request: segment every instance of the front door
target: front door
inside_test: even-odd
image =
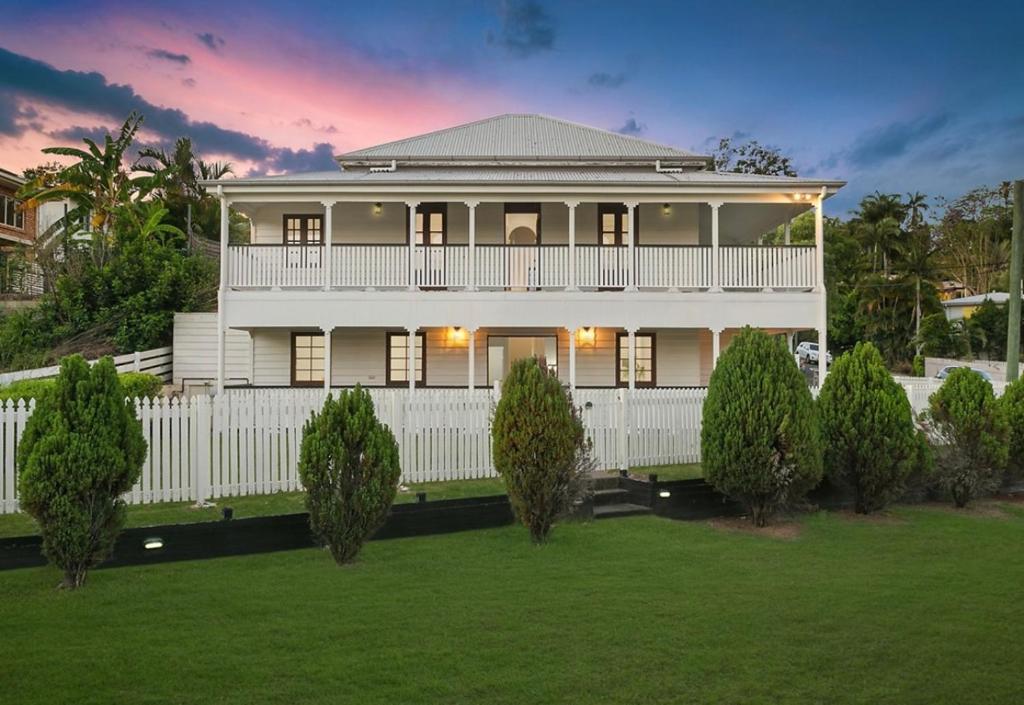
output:
[[[447,203],[426,203],[418,205],[415,220],[415,235],[418,254],[416,265],[417,284],[422,288],[439,289],[446,287],[446,258],[445,247],[447,243]]]
[[[600,203],[598,207],[599,278],[599,289],[621,289],[626,285],[627,270],[630,265],[628,258],[628,216],[625,204],[613,203]],[[638,210],[634,210],[633,232],[634,242],[637,241]]]
[[[507,203],[505,207],[505,240],[508,254],[507,265],[509,291],[524,291],[538,286],[541,227],[541,217],[540,204],[526,203]]]

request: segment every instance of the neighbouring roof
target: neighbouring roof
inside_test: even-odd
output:
[[[1009,294],[1005,292],[990,292],[988,293],[974,295],[952,299],[941,302],[944,307],[954,307],[977,306],[987,301],[991,301],[997,304],[1004,304],[1008,302],[1009,298]]]
[[[347,153],[337,157],[341,163],[370,160],[501,160],[586,159],[608,160],[653,159],[681,159],[707,161],[708,157],[634,137],[542,115],[530,114],[505,114]]]
[[[2,168],[0,168],[0,182],[11,187],[16,188],[20,187],[25,183],[25,179],[20,175]]]

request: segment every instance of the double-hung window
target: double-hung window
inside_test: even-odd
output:
[[[636,333],[635,338],[636,353],[635,364],[635,383],[637,387],[653,387],[656,383],[656,366],[655,335],[651,333]],[[629,338],[627,333],[619,333],[617,337],[616,358],[616,385],[620,387],[628,387],[629,371]]]
[[[386,342],[386,383],[390,386],[407,386],[409,381],[408,362],[408,353],[409,337],[407,333],[387,333]],[[426,350],[426,341],[424,333],[416,333],[416,347],[414,352],[415,386],[424,386]]]

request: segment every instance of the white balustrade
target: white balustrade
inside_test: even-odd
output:
[[[576,269],[577,285],[582,288],[624,288],[628,283],[629,249],[623,246],[614,246],[576,245]]]
[[[408,248],[404,245],[359,245],[332,245],[334,287],[342,288],[402,288],[408,286]]]
[[[720,258],[721,284],[723,288],[738,288],[757,289],[774,288],[809,289],[815,287],[815,249],[811,247],[720,247]]]
[[[292,245],[264,246],[258,245],[246,245],[229,247],[229,286],[241,288],[311,288],[323,285],[323,248],[318,246]]]
[[[708,247],[688,246],[637,246],[637,284],[639,288],[660,289],[708,289],[711,285],[711,273],[712,249]]]
[[[568,286],[570,249],[564,246],[477,245],[474,252],[475,282],[478,289],[504,290],[562,289]],[[229,247],[229,282],[234,288],[313,288],[324,285],[323,248],[316,246],[284,245],[246,245]],[[745,247],[720,247],[720,283],[725,289],[811,289],[816,285],[814,247]],[[636,286],[650,290],[706,290],[712,285],[712,248],[700,246],[636,246]],[[335,245],[331,248],[333,288],[402,288],[408,286],[408,248],[404,245]],[[413,274],[416,287],[462,289],[469,285],[470,251],[467,245],[433,245],[415,247]],[[630,249],[622,246],[577,245],[575,249],[576,285],[584,289],[621,289],[629,285]]]

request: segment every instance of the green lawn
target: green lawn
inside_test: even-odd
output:
[[[78,594],[54,590],[59,575],[51,568],[0,573],[0,684],[5,702],[16,703],[575,703],[1021,703],[1021,634],[1024,627],[1024,553],[1024,512],[1018,509],[992,517],[934,508],[901,508],[879,521],[822,512],[800,520],[798,537],[785,540],[693,522],[641,517],[557,527],[550,545],[534,548],[521,527],[370,543],[357,566],[341,569],[319,550],[96,571]]]
[[[703,471],[700,463],[691,463],[689,464],[674,464],[654,466],[636,467],[630,469],[630,473],[644,477],[648,474],[657,473],[659,481],[683,480],[703,478]]]
[[[196,510],[191,502],[163,503],[128,506],[127,527],[135,527],[174,523],[193,523],[220,519],[223,506],[233,507],[235,518],[240,518],[295,513],[305,511],[303,492],[269,494],[219,498],[215,500],[216,506]],[[504,494],[504,488],[499,478],[414,484],[397,494],[396,503],[416,502],[416,492],[426,492],[428,500],[449,499]],[[0,538],[25,535],[36,533],[37,529],[34,521],[25,514],[0,515]]]

